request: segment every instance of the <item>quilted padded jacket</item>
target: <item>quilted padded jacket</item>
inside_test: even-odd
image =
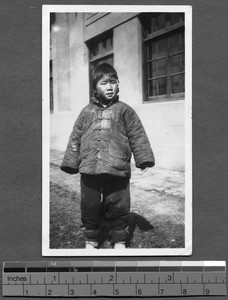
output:
[[[142,166],[152,167],[155,163],[154,156],[149,141],[142,124],[135,111],[128,105],[122,102],[117,97],[105,108],[95,99],[82,110],[75,123],[70,137],[61,167],[62,170],[71,174],[81,173],[94,175],[103,174],[110,174],[115,176],[130,177],[131,173],[130,163],[132,154],[133,153],[136,165],[139,169]]]

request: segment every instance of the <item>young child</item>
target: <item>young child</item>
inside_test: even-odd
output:
[[[61,167],[62,170],[71,174],[81,173],[81,216],[83,227],[85,228],[86,244],[86,248],[97,248],[101,221],[103,217],[109,222],[111,241],[114,248],[125,248],[125,241],[127,236],[128,218],[130,210],[130,200],[129,181],[131,174],[130,164],[132,152],[134,156],[136,167],[141,168],[143,170],[149,167],[153,167],[155,163],[154,156],[147,136],[139,118],[133,109],[128,105],[119,100],[119,82],[116,70],[110,65],[106,63],[102,63],[94,69],[92,76],[94,95],[92,102],[83,108],[75,123],[67,147]]]

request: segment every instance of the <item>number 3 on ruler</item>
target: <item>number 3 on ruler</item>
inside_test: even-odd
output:
[[[72,297],[74,294],[74,290],[72,288],[69,293]]]

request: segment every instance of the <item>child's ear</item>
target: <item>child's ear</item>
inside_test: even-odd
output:
[[[96,98],[99,98],[99,96],[96,90],[93,90],[93,93]]]

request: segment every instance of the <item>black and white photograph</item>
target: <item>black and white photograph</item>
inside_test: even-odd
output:
[[[42,256],[175,256],[192,254],[192,13],[191,6],[120,5],[44,5],[42,16],[42,90],[43,94],[42,121]]]

